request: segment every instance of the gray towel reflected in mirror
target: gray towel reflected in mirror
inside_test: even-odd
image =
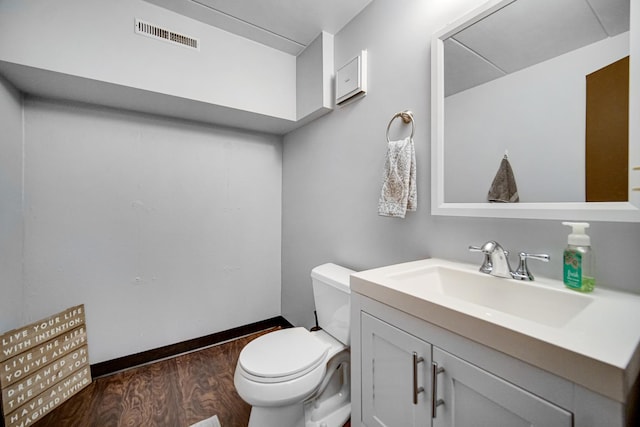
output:
[[[488,192],[488,202],[512,203],[519,202],[519,197],[515,178],[506,153],[501,162],[499,168]]]

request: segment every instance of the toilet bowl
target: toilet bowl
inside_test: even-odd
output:
[[[239,357],[234,376],[235,387],[239,395],[252,406],[248,427],[342,427],[350,415],[349,352],[349,275],[354,271],[332,264],[325,264],[313,269],[311,274],[318,321],[321,330],[311,332],[301,327],[283,329],[266,334],[252,341],[243,348]]]

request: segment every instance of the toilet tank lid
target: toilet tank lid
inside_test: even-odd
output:
[[[356,271],[331,263],[326,263],[312,269],[311,274],[312,279],[318,280],[328,284],[345,292],[350,293],[350,275]]]

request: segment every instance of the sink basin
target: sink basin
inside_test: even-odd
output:
[[[398,287],[413,293],[436,293],[529,320],[552,327],[562,327],[579,314],[593,301],[592,297],[577,293],[572,293],[539,285],[534,282],[526,282],[497,278],[483,273],[442,266],[432,266],[389,275],[388,278],[396,282]],[[488,317],[492,313],[486,313]]]

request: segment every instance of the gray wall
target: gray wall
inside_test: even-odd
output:
[[[0,330],[4,331],[18,326],[22,319],[23,288],[22,283],[22,235],[23,231],[22,208],[22,175],[23,171],[22,156],[22,111],[20,94],[5,80],[0,75],[0,229],[0,295]]]
[[[561,279],[561,256],[569,230],[556,221],[479,219],[456,217],[436,217],[430,215],[430,35],[468,11],[482,4],[485,0],[468,0],[452,2],[429,0],[374,0],[368,8],[335,36],[335,64],[337,69],[364,49],[368,49],[369,93],[365,98],[341,108],[300,129],[285,136],[283,155],[283,200],[282,305],[283,315],[294,324],[309,326],[313,323],[313,301],[309,273],[313,266],[326,262],[334,262],[358,270],[428,257],[439,257],[480,264],[479,254],[468,253],[467,246],[495,239],[511,251],[549,252],[553,260],[547,264],[532,262],[530,267],[535,274]],[[392,114],[405,109],[414,110],[417,126],[415,135],[418,181],[418,210],[403,220],[377,216],[377,206],[386,144],[385,131]],[[593,223],[590,232],[598,259],[599,285],[640,293],[640,224]],[[400,126],[392,126],[392,138],[404,132]]]
[[[484,0],[437,1],[433,0],[376,0],[336,36],[335,66],[340,67],[363,49],[369,50],[369,94],[284,137],[283,146],[277,137],[84,105],[28,98],[22,107],[19,94],[0,79],[0,290],[0,329],[7,330],[80,302],[87,305],[91,364],[282,314],[294,323],[307,326],[313,323],[313,303],[309,273],[313,266],[331,261],[359,270],[432,256],[479,263],[478,255],[467,253],[466,246],[495,238],[512,251],[549,252],[553,258],[550,264],[531,263],[534,273],[560,279],[560,259],[568,231],[556,221],[499,220],[430,216],[429,42],[432,33]],[[377,216],[376,208],[386,147],[385,129],[392,114],[405,108],[415,111],[419,209],[403,220]],[[593,223],[591,233],[596,248],[600,284],[640,293],[640,224]],[[407,130],[397,123],[392,128],[392,138]]]
[[[39,319],[73,305],[85,303],[91,364],[213,333],[280,315],[281,181],[281,138],[93,106],[25,98],[25,156],[24,321]]]

